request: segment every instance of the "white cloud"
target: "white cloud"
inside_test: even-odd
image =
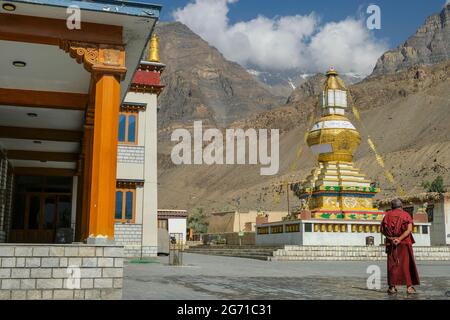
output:
[[[173,16],[176,20],[183,23],[224,54],[226,58],[245,66],[254,65],[263,69],[283,70],[293,68],[302,68],[309,72],[322,72],[330,66],[334,66],[342,72],[353,72],[366,75],[371,72],[377,60],[387,49],[385,43],[375,39],[365,25],[365,21],[358,19],[348,18],[342,21],[321,24],[320,18],[314,13],[307,15],[284,16],[271,19],[264,16],[259,16],[251,20],[230,24],[228,17],[229,4],[239,0],[194,0],[196,1],[174,11]]]

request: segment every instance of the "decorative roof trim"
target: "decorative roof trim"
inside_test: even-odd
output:
[[[159,209],[158,212],[158,217],[159,219],[176,218],[187,218],[188,214],[186,210],[167,210]]]
[[[444,195],[448,195],[449,193],[444,194],[438,193],[421,193],[419,194],[409,195],[405,197],[398,197],[403,203],[405,205],[414,203],[418,204],[426,202],[438,202],[444,199]],[[378,201],[378,205],[382,206],[386,206],[390,205],[392,200],[396,199],[396,197],[391,197],[393,198],[389,198],[383,199]]]
[[[126,102],[121,105],[120,111],[125,112],[134,112],[145,111],[147,107],[147,103],[140,103],[130,102]]]
[[[119,188],[124,188],[133,189],[144,186],[144,180],[137,180],[117,179],[116,183],[116,187]]]
[[[148,18],[148,17],[155,18],[159,18],[162,6],[158,5],[135,1],[104,0],[89,1],[81,0],[76,1],[64,0],[12,0],[9,2],[18,3],[25,3],[55,7],[61,7],[65,9],[71,5],[76,5],[82,10],[98,12],[132,16]]]
[[[129,91],[131,92],[142,93],[146,93],[155,94],[159,95],[165,87],[164,85],[144,85],[132,84]]]
[[[141,61],[138,70],[147,71],[155,71],[161,73],[163,72],[166,67],[166,65],[162,63],[156,62],[145,61]]]

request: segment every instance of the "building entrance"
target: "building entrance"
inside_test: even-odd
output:
[[[22,176],[16,178],[16,184],[14,201],[13,206],[13,220],[12,229],[9,238],[9,242],[28,243],[54,243],[57,229],[71,228],[72,200],[72,178],[64,177],[28,177]]]

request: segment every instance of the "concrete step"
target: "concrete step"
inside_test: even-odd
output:
[[[194,253],[213,254],[241,254],[260,255],[265,255],[263,256],[273,255],[273,251],[268,251],[264,252],[260,251],[247,251],[229,250],[186,250],[186,252]]]
[[[252,247],[209,246],[190,248],[186,252],[209,255],[238,257],[265,260],[278,261],[368,261],[381,261],[386,259],[385,248],[381,246],[361,246],[357,247],[353,246],[289,246],[283,248],[277,247],[272,248]],[[450,261],[450,247],[414,247],[415,256],[418,261]]]
[[[206,255],[223,256],[241,258],[246,258],[251,259],[262,260],[267,261],[269,257],[268,255],[255,254],[243,253],[234,253],[231,252],[225,253],[212,252],[200,251],[196,252],[194,251],[190,251],[187,253],[201,254]]]
[[[185,251],[207,252],[243,252],[254,253],[267,254],[271,254],[275,251],[273,250],[246,250],[228,249],[201,249],[189,248],[189,249]]]
[[[196,246],[198,247],[188,249],[184,252],[208,255],[224,256],[255,259],[268,261],[268,257],[273,256],[273,253],[277,250],[283,248],[279,246],[273,247],[267,247],[245,246]]]
[[[356,261],[369,260],[378,261],[386,259],[385,248],[380,246],[374,247],[324,246],[285,246],[285,248],[274,251],[273,257],[269,257],[269,260],[276,261],[327,261],[332,260],[337,261],[341,260],[346,261]],[[414,247],[414,252],[416,260],[421,261],[450,261],[450,247]]]

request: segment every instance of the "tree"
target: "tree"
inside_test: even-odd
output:
[[[427,192],[431,192],[444,193],[445,191],[443,178],[442,176],[438,176],[434,181],[430,182],[424,182],[423,181],[422,186]]]
[[[193,229],[195,233],[198,233],[203,234],[207,233],[208,226],[208,222],[206,220],[206,216],[203,212],[203,208],[197,208],[193,213],[188,216],[188,228],[189,228]]]

